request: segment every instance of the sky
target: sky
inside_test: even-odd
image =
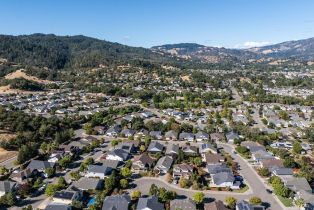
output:
[[[308,0],[29,0],[25,1],[19,0],[0,0],[0,34],[19,35],[37,33],[52,33],[58,35],[83,35],[133,46],[150,47],[158,45],[189,42],[201,44],[208,46],[215,46],[233,48],[244,48],[306,38],[314,37],[314,0]]]

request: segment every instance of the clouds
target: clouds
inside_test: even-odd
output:
[[[246,48],[259,47],[267,45],[270,45],[271,43],[272,42],[264,41],[248,41],[246,42],[242,43],[244,44],[239,44],[235,45],[235,48]]]

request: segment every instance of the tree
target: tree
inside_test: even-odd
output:
[[[149,193],[150,196],[154,195],[158,195],[159,190],[157,186],[154,184],[152,184],[150,188]]]
[[[199,157],[195,157],[193,160],[194,164],[199,167],[200,166],[202,165],[202,159]]]
[[[120,182],[120,186],[124,189],[128,187],[128,183],[127,179],[121,179]]]
[[[300,198],[296,200],[295,201],[295,205],[300,208],[304,206],[305,202],[304,199]]]
[[[296,141],[293,145],[293,152],[296,154],[300,154],[302,150],[302,146],[301,146],[300,142]]]
[[[27,205],[27,206],[22,208],[22,210],[33,210],[32,206],[31,205]]]
[[[0,175],[3,175],[9,171],[8,169],[3,166],[0,166]]]
[[[42,178],[40,177],[38,177],[34,183],[33,186],[33,188],[37,189],[40,188],[43,182]]]
[[[51,167],[49,167],[45,169],[45,173],[49,179],[50,178],[55,174],[55,169]]]
[[[140,198],[141,196],[141,192],[139,190],[135,190],[131,192],[131,198],[132,200],[136,200]]]
[[[233,197],[226,197],[225,200],[225,202],[230,209],[234,209],[236,205],[237,200]]]
[[[123,177],[130,177],[132,174],[131,170],[129,168],[125,167],[124,167],[122,168],[121,168],[120,172]]]
[[[112,140],[111,142],[111,146],[115,148],[115,145],[116,147],[119,143],[119,141],[118,140]]]
[[[267,177],[270,176],[270,170],[269,172],[268,168],[263,167],[258,169],[258,174],[263,177]]]
[[[180,187],[185,188],[187,188],[189,185],[189,181],[186,179],[182,177],[181,177],[179,181],[179,183]]]
[[[80,175],[78,171],[74,171],[70,172],[70,175],[71,179],[75,180],[75,181],[79,180],[81,176]]]
[[[63,168],[67,168],[72,161],[72,157],[70,155],[66,155],[66,156],[62,158],[62,159],[58,161],[58,164]]]
[[[67,185],[66,181],[65,181],[64,177],[59,177],[57,181],[57,185],[58,189],[64,189]]]
[[[143,153],[146,149],[147,148],[143,145],[140,146],[140,151]]]
[[[249,199],[249,203],[252,205],[261,205],[262,204],[262,200],[258,197],[254,196],[255,197],[252,197]]]
[[[201,204],[203,201],[205,195],[203,195],[205,194],[201,192],[197,192],[193,195],[193,199],[197,204]]]
[[[284,161],[283,163],[284,167],[289,168],[293,168],[297,167],[297,163],[295,162],[293,157],[286,157],[285,156]]]
[[[50,197],[54,195],[54,193],[58,191],[58,186],[54,184],[48,184],[45,191],[45,194]]]

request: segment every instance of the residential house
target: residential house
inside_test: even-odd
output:
[[[133,142],[120,142],[116,147],[116,149],[121,149],[129,153],[137,152],[135,150],[135,148]]]
[[[135,132],[135,130],[131,129],[123,129],[121,132],[122,135],[126,137],[130,137],[134,136]]]
[[[202,154],[202,158],[203,162],[205,162],[210,165],[215,164],[219,164],[225,162],[225,158],[221,155],[220,154],[216,154],[206,153],[207,154]]]
[[[107,154],[106,159],[110,160],[125,161],[129,158],[129,153],[122,149],[115,149],[111,151],[108,151]]]
[[[42,172],[44,173],[47,168],[54,168],[55,164],[56,163],[46,161],[36,160],[32,160],[27,167],[29,169],[33,172]]]
[[[89,165],[87,171],[85,175],[85,177],[99,177],[97,178],[103,179],[107,176],[111,174],[112,170],[112,168],[102,165]]]
[[[108,167],[113,169],[117,169],[121,167],[122,167],[123,163],[123,162],[118,160],[114,160],[106,159],[102,157],[103,158],[99,158],[101,159],[97,161],[103,165],[103,166]]]
[[[276,168],[283,168],[283,160],[279,159],[264,159],[260,161],[260,166],[264,168],[266,168],[270,171],[271,171]]]
[[[240,202],[239,200],[236,204],[236,210],[265,210],[265,207],[260,205],[252,205],[247,202],[248,201],[242,200]]]
[[[150,152],[155,153],[162,152],[164,149],[164,145],[156,141],[152,141],[148,147],[147,151]]]
[[[134,136],[136,140],[137,139],[143,138],[149,135],[149,132],[145,129],[143,128],[141,129],[137,132],[136,133]]]
[[[32,174],[32,172],[30,168],[26,168],[25,170],[19,171],[13,171],[11,175],[10,174],[10,179],[19,183],[22,184],[26,182],[27,182],[27,180]]]
[[[171,130],[165,133],[165,139],[167,140],[174,141],[178,140],[178,133],[172,130]]]
[[[132,165],[132,169],[138,171],[146,171],[151,168],[152,168],[155,162],[156,161],[147,154],[145,152],[144,154],[134,157],[134,159]]]
[[[255,152],[252,152],[251,157],[252,155],[252,159],[258,163],[262,160],[269,159],[274,159],[274,156],[268,152],[263,150],[259,150]]]
[[[201,154],[210,153],[217,154],[217,148],[216,148],[210,143],[203,143],[199,145],[199,151]]]
[[[141,117],[144,118],[149,118],[154,116],[155,115],[151,112],[149,111],[145,111],[141,113]]]
[[[191,155],[193,156],[198,155],[198,147],[194,146],[187,145],[186,147],[185,145],[182,149],[183,153],[187,155]]]
[[[93,141],[97,141],[98,139],[96,137],[89,135],[84,137],[83,136],[82,140],[89,143],[89,144],[93,142]]]
[[[206,167],[209,174],[212,176],[215,174],[222,173],[220,172],[225,172],[232,173],[231,169],[229,167],[228,168],[226,164],[219,163],[217,164],[206,165],[208,166]]]
[[[245,142],[241,142],[241,145],[245,147],[252,153],[253,153],[260,150],[266,151],[266,148],[264,146],[252,141],[243,141]]]
[[[17,186],[17,183],[16,182],[6,181],[0,181],[0,197],[1,197],[10,192],[16,191],[15,190]]]
[[[178,155],[179,151],[179,144],[168,144],[166,150],[165,154],[168,155],[173,155],[171,156],[175,155]]]
[[[52,203],[48,204],[45,208],[45,210],[70,210],[73,208],[69,205],[60,203]]]
[[[118,195],[106,196],[105,200],[103,202],[102,210],[128,210],[131,202],[131,200],[130,196],[126,194],[121,194],[123,195]]]
[[[156,196],[152,196],[148,197],[145,197],[139,198],[136,210],[163,210],[165,209],[163,204],[158,201],[158,197]]]
[[[173,166],[173,178],[178,179],[182,177],[188,179],[190,178],[193,172],[194,168],[193,166],[185,163],[181,163],[183,164],[177,164]]]
[[[278,177],[288,176],[292,176],[293,174],[293,170],[291,168],[287,168],[281,167],[283,168],[273,168],[271,172],[274,176],[280,176]]]
[[[221,172],[212,175],[211,183],[211,187],[228,187],[233,188],[235,179],[233,174],[230,172]]]
[[[196,209],[196,204],[193,200],[189,198],[184,198],[186,199],[175,199],[170,201],[170,210],[179,210],[177,209],[184,210],[192,210]]]
[[[195,137],[193,133],[183,132],[179,134],[179,140],[183,140],[187,141],[192,142],[194,141],[194,137]]]
[[[225,136],[221,133],[211,133],[210,135],[210,139],[215,142],[222,141],[226,140],[225,139]]]
[[[58,203],[64,204],[71,205],[73,201],[76,201],[80,199],[81,197],[81,193],[79,191],[65,190],[61,190],[63,191],[59,191],[55,192],[55,193],[52,198],[53,202]]]
[[[226,139],[228,143],[233,143],[234,141],[235,140],[240,138],[238,134],[232,131],[226,134]]]
[[[73,183],[73,186],[83,191],[94,190],[100,190],[103,186],[103,180],[95,178],[81,177],[79,180]]]
[[[170,156],[164,156],[160,158],[156,164],[154,168],[154,170],[158,172],[160,174],[166,174],[169,170],[170,169],[173,162],[173,158]]]
[[[122,130],[120,125],[118,125],[116,124],[112,126],[106,131],[106,135],[110,137],[117,137],[118,135],[121,131]]]
[[[105,133],[105,127],[103,126],[95,126],[94,129],[97,133],[99,135],[104,135]]]
[[[158,140],[162,140],[163,138],[162,132],[160,131],[151,131],[149,134],[152,138]]]
[[[217,201],[214,201],[210,203],[205,203],[204,206],[204,210],[230,210],[224,206],[224,203],[220,200]]]
[[[195,136],[196,141],[208,141],[209,139],[209,135],[207,133],[203,132],[199,131],[201,132],[196,133]]]

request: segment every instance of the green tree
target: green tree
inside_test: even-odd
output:
[[[55,174],[55,169],[51,167],[49,167],[45,169],[45,173],[49,179],[50,178]]]
[[[129,168],[125,167],[124,167],[122,168],[121,168],[120,172],[123,177],[130,177],[132,174],[131,170]]]
[[[140,198],[141,196],[141,192],[139,190],[135,190],[131,192],[131,198],[132,200],[136,200]]]
[[[205,196],[204,193],[201,192],[197,192],[193,195],[193,199],[197,204],[201,204],[202,203]]]
[[[301,146],[300,142],[296,141],[293,145],[293,152],[296,154],[300,154],[302,150],[302,146]]]
[[[62,168],[67,168],[72,161],[72,156],[68,155],[66,155],[66,156],[59,160],[58,163]]]
[[[128,183],[129,184],[127,179],[121,179],[120,182],[120,186],[124,189],[128,187]]]
[[[202,159],[200,157],[196,157],[193,159],[193,163],[197,166],[198,166],[198,167],[202,165]]]
[[[3,175],[9,171],[8,169],[3,166],[0,166],[0,175]]]
[[[158,187],[154,184],[152,184],[150,188],[149,193],[150,196],[154,195],[158,195],[159,191]]]
[[[46,188],[45,193],[48,197],[50,197],[54,195],[54,193],[58,191],[58,186],[54,184],[48,184]]]
[[[186,179],[182,177],[181,177],[179,181],[179,183],[180,187],[185,188],[189,187],[189,181]]]
[[[295,201],[295,205],[300,208],[304,206],[305,202],[304,199],[300,198],[296,200]]]
[[[261,205],[262,204],[262,200],[258,197],[254,196],[255,197],[252,197],[249,199],[249,203],[252,205]]]
[[[225,200],[225,202],[230,209],[235,209],[236,204],[237,200],[233,197],[226,197]]]
[[[75,181],[79,180],[81,176],[80,175],[78,171],[74,171],[70,172],[70,175],[71,179],[75,180]]]
[[[270,175],[270,170],[269,172],[268,168],[263,167],[258,169],[258,174],[263,177],[269,177]]]
[[[65,181],[64,177],[59,177],[57,181],[57,185],[58,189],[64,189],[67,185],[66,181]]]
[[[40,188],[43,182],[42,178],[40,177],[38,177],[34,183],[33,186],[34,189],[36,189]]]

